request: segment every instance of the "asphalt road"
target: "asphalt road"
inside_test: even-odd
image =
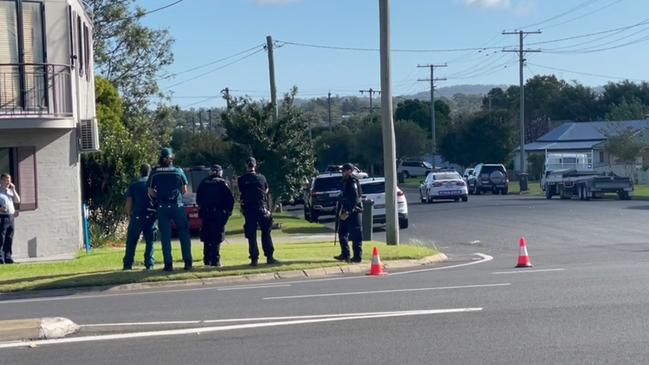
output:
[[[401,231],[402,240],[436,245],[450,256],[450,262],[420,270],[396,272],[384,277],[350,276],[319,280],[279,281],[243,286],[201,287],[180,287],[169,290],[95,293],[29,298],[0,296],[0,319],[42,316],[65,316],[82,325],[82,332],[67,343],[44,343],[31,348],[0,348],[0,364],[206,364],[434,364],[644,364],[649,356],[649,327],[644,320],[648,315],[649,240],[644,235],[649,215],[649,201],[563,201],[514,196],[472,196],[468,203],[421,204],[409,193],[411,227]],[[527,238],[533,269],[515,269],[518,239],[523,233]]]

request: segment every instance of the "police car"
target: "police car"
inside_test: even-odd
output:
[[[374,202],[373,209],[373,219],[374,223],[384,224],[386,220],[385,215],[386,204],[385,197],[385,178],[381,177],[374,177],[372,178],[365,178],[360,180],[362,195],[362,199],[372,200]],[[406,197],[403,191],[397,187],[397,205],[399,228],[404,229],[408,227],[408,206]]]
[[[190,231],[195,232],[199,231],[202,226],[202,222],[199,217],[198,206],[196,202],[196,192],[201,181],[210,175],[211,169],[205,166],[196,166],[183,169],[188,180],[188,191],[183,197],[183,203],[188,219],[188,223]],[[176,232],[176,227],[174,222],[172,222],[172,231]]]

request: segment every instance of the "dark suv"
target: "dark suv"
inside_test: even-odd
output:
[[[342,173],[325,173],[314,178],[309,188],[306,192],[304,199],[304,214],[305,220],[315,223],[320,216],[329,215],[335,215],[335,208],[341,194]]]
[[[476,195],[489,191],[495,194],[500,193],[504,195],[508,193],[508,184],[509,182],[506,169],[503,164],[487,164],[481,163],[475,166],[475,169],[468,179],[469,192]]]

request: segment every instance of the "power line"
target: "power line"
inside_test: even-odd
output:
[[[570,23],[574,21],[582,19],[588,16],[606,9],[624,0],[616,0],[599,8],[597,8],[587,13],[583,14],[580,16],[569,19],[559,23],[543,27],[544,31],[545,30],[553,28]]]
[[[590,5],[590,4],[598,2],[602,0],[587,0],[564,12],[559,14],[543,20],[536,23],[530,24],[520,27],[521,29],[528,28],[533,28],[551,21],[560,18],[573,12],[578,11]]]
[[[237,63],[241,61],[254,55],[264,51],[262,47],[261,49],[249,54],[239,58],[231,62],[225,64],[219,67],[215,68],[203,73],[198,75],[173,84],[164,89],[168,90],[174,87],[199,78],[207,75]]]
[[[143,13],[141,16],[145,16],[162,10],[169,8],[180,3],[184,1],[185,0],[177,0],[177,1],[155,9],[149,10]]]
[[[601,74],[570,70],[567,69],[548,66],[532,63],[528,63],[528,64],[539,68],[557,71],[570,73],[587,76],[597,77],[605,79],[610,79],[625,80],[643,82],[647,80],[633,79],[633,78],[614,76]]]
[[[554,54],[585,54],[601,52],[625,47],[636,44],[645,42],[649,40],[649,36],[643,36],[643,37],[624,43],[609,47],[601,48],[573,49],[575,50],[548,50],[544,52]],[[629,36],[610,42],[601,45],[593,46],[598,47],[628,38]]]
[[[444,53],[461,52],[494,49],[503,49],[501,45],[496,47],[475,47],[459,48],[437,49],[392,49],[391,52],[408,53]],[[289,45],[301,47],[315,48],[348,51],[373,52],[378,52],[379,48],[348,47],[305,43],[285,41],[277,40],[283,45]]]
[[[583,34],[562,38],[544,41],[532,42],[528,43],[528,45],[540,45],[544,44],[555,43],[564,41],[577,39],[590,37],[603,34],[611,33],[615,32],[616,35],[617,32],[626,30],[630,29],[644,25],[649,24],[649,19],[645,19],[637,23],[631,25],[614,28],[601,31]]]
[[[263,46],[263,44],[258,44],[258,45],[236,53],[226,57],[211,61],[207,63],[177,72],[174,73],[161,78],[161,79],[166,79],[186,73],[194,71],[214,64],[222,62],[240,55],[251,51],[257,49],[261,49]]]

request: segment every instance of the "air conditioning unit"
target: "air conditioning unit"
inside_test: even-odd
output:
[[[100,150],[99,141],[99,137],[98,122],[96,118],[91,119],[81,120],[79,124],[79,147],[81,152],[96,152]]]

